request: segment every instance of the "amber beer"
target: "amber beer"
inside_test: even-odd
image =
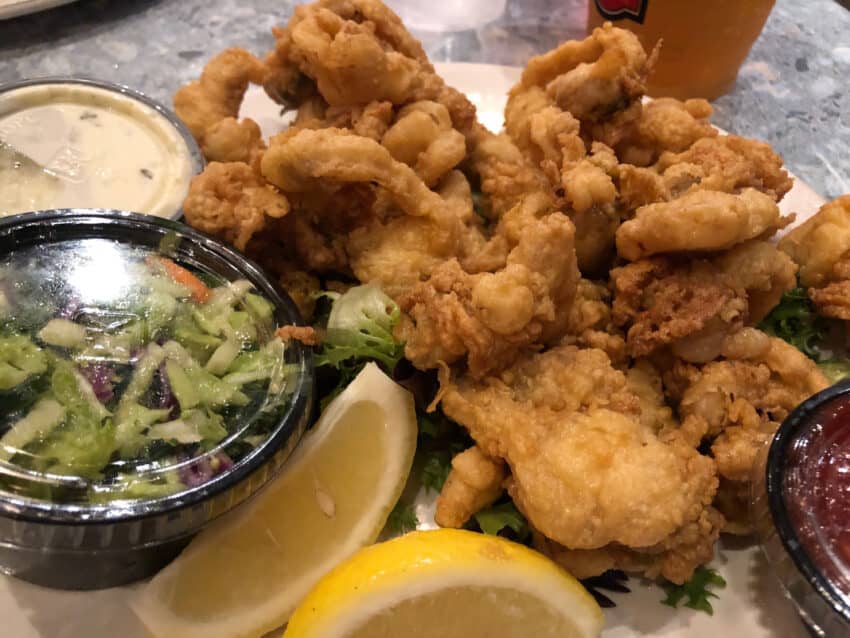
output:
[[[762,29],[776,0],[589,0],[588,31],[609,20],[636,33],[647,50],[651,50],[659,40],[663,40],[660,56],[648,83],[649,94],[656,96],[670,96],[682,99],[694,97],[713,99],[728,92],[733,87],[740,67]]]

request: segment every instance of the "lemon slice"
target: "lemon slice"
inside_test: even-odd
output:
[[[377,538],[404,487],[415,453],[417,427],[412,395],[389,379],[375,364],[368,364],[350,385],[329,405],[314,428],[306,434],[279,476],[253,501],[202,532],[174,562],[154,577],[132,602],[133,609],[155,636],[165,638],[219,638],[255,637],[284,624],[300,600],[328,570]]]
[[[590,638],[600,635],[603,622],[602,612],[594,600],[574,578],[543,556],[525,547],[500,538],[466,531],[443,529],[413,533],[363,550],[325,576],[301,604],[291,618],[284,638],[498,638]]]

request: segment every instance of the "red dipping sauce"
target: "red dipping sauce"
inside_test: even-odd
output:
[[[815,409],[808,419],[808,426],[789,444],[783,493],[788,513],[803,549],[817,567],[845,596],[850,596],[850,395],[840,395]]]

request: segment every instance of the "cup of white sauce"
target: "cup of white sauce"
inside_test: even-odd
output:
[[[32,211],[60,208],[101,208],[122,209],[170,219],[178,219],[192,176],[203,170],[204,158],[190,133],[173,113],[144,94],[120,85],[83,78],[49,77],[0,85],[0,217]]]

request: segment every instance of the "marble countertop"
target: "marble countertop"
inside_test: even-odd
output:
[[[43,75],[80,74],[123,83],[135,87],[168,104],[173,91],[183,82],[198,76],[205,60],[226,46],[242,46],[261,54],[272,47],[271,27],[285,22],[296,2],[289,0],[128,0],[83,0],[45,12],[0,22],[0,83]],[[734,91],[716,101],[714,123],[732,132],[769,141],[785,159],[787,167],[827,198],[850,192],[850,42],[850,12],[833,0],[778,0],[762,34],[742,68]],[[465,0],[465,6],[478,5],[477,16],[494,13],[492,21],[449,31],[414,30],[434,61],[457,61],[523,65],[529,56],[545,51],[565,39],[583,36],[586,0]],[[392,5],[423,6],[416,0],[389,0]]]

